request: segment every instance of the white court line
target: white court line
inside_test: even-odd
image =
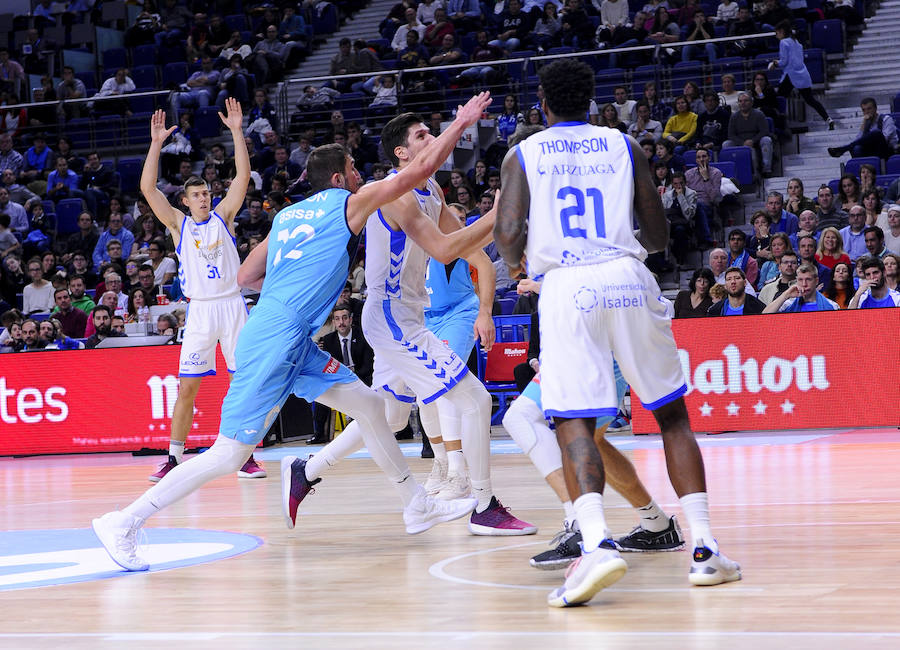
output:
[[[483,637],[507,639],[511,637],[531,638],[536,637],[559,638],[560,636],[597,638],[599,631],[595,629],[577,630],[566,628],[565,632],[541,630],[532,631],[512,630],[497,631],[471,630],[410,630],[353,632],[341,631],[311,631],[269,632],[260,630],[251,632],[230,631],[210,632],[178,631],[161,632],[105,633],[0,633],[0,639],[100,639],[110,641],[169,641],[181,644],[187,641],[202,641],[235,638],[359,638],[427,638],[434,639]],[[694,638],[698,637],[719,638],[765,638],[769,637],[798,639],[819,637],[857,639],[900,638],[900,632],[894,631],[847,632],[815,630],[805,631],[773,631],[695,630],[689,631],[675,630],[663,631],[659,630],[625,631],[602,630],[603,639],[611,637],[643,639],[649,637],[665,639],[673,637]]]
[[[468,585],[508,589],[548,591],[548,585],[519,585],[472,580],[451,575],[443,569],[454,562],[472,557],[489,554],[495,552],[537,545],[545,545],[544,541],[537,541],[488,549],[484,549],[451,557],[429,566],[429,573],[436,578],[455,583]],[[632,593],[675,593],[696,591],[691,587],[667,588],[623,588],[615,587],[610,589],[612,591]],[[723,593],[735,593],[764,592],[765,588],[731,586],[721,591]]]

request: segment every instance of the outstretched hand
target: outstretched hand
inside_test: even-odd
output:
[[[165,126],[166,118],[166,114],[164,110],[158,108],[151,117],[151,128],[150,130],[151,142],[161,144],[173,133],[177,126],[173,126],[168,128]]]
[[[475,124],[491,103],[490,92],[485,91],[474,96],[463,106],[459,106],[457,110],[456,119],[461,121],[467,126]]]
[[[230,130],[241,130],[243,123],[243,117],[241,105],[236,99],[230,97],[225,100],[227,112],[227,116],[220,112],[218,114],[223,124]]]

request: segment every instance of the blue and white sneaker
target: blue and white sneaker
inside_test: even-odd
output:
[[[569,566],[564,584],[548,594],[548,604],[553,607],[566,607],[586,603],[601,590],[612,585],[624,576],[627,570],[627,564],[615,549],[614,543],[610,538],[602,542],[596,550],[585,552],[582,545],[582,555]]]
[[[729,559],[718,551],[714,552],[704,544],[702,539],[698,539],[692,558],[692,563],[689,575],[689,581],[696,586],[711,586],[729,582],[742,580],[740,565]]]

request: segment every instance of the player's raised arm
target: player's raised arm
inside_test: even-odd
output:
[[[250,161],[242,130],[242,124],[243,116],[240,104],[236,99],[228,97],[226,101],[227,115],[218,113],[220,119],[231,132],[234,145],[235,175],[226,195],[216,207],[216,211],[231,229],[233,220],[240,211],[243,205],[250,179]]]
[[[174,237],[179,231],[180,223],[183,214],[171,205],[165,196],[157,187],[159,161],[162,145],[177,127],[165,127],[165,111],[159,109],[152,114],[150,127],[151,143],[144,164],[140,181],[140,189],[157,219],[172,232]]]
[[[527,221],[530,208],[530,196],[527,179],[518,157],[515,146],[507,154],[501,166],[501,184],[502,190],[500,198],[496,203],[497,214],[494,234],[497,250],[511,269],[519,268],[525,251],[527,228]]]
[[[435,173],[452,152],[465,129],[476,122],[490,103],[490,93],[482,92],[470,99],[465,105],[458,108],[456,118],[444,132],[424,149],[407,167],[385,179],[365,186],[349,198],[347,206],[347,217],[351,230],[356,233],[361,231],[370,214],[382,206],[393,201],[414,188]]]
[[[668,225],[660,196],[653,183],[648,162],[639,144],[631,136],[625,136],[631,149],[634,171],[634,205],[635,215],[640,227],[640,243],[651,253],[665,250],[669,241],[669,230]]]

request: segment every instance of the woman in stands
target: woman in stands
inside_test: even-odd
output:
[[[887,253],[882,259],[885,267],[884,272],[885,283],[889,290],[897,290],[900,282],[900,278],[898,278],[898,272],[900,272],[900,255],[897,254],[893,253]]]
[[[695,270],[689,283],[689,289],[679,291],[674,302],[674,308],[675,318],[688,318],[705,317],[713,302],[710,296],[710,289],[716,283],[711,270],[705,267]]]
[[[561,28],[561,22],[557,12],[557,5],[553,2],[546,2],[541,17],[535,23],[533,31],[534,39],[539,53],[543,53],[544,50],[552,48],[559,43],[557,36]]]
[[[599,125],[616,129],[623,133],[626,133],[628,127],[619,119],[618,112],[612,103],[608,103],[601,107]]]
[[[497,118],[498,140],[505,143],[514,132],[519,122],[524,120],[523,116],[519,111],[518,100],[516,96],[512,94],[506,94],[504,101],[504,106],[503,111]]]
[[[769,248],[771,252],[772,258],[766,261],[760,268],[757,286],[762,287],[765,283],[779,275],[779,269],[781,257],[787,252],[792,251],[792,247],[788,235],[782,232],[772,234]]]
[[[2,274],[0,274],[0,296],[11,305],[16,305],[16,294],[22,293],[25,285],[29,284],[30,280],[23,269],[21,258],[16,253],[12,253],[3,258],[2,264],[4,268]]]
[[[671,172],[666,162],[659,160],[653,163],[653,177],[654,183],[659,192],[660,196],[671,186]]]
[[[51,318],[40,323],[39,330],[40,337],[45,343],[43,350],[69,350],[84,349],[84,343],[73,339],[64,334],[60,321],[55,318]]]
[[[844,262],[850,264],[851,261],[849,255],[844,251],[842,238],[838,230],[832,227],[828,227],[821,232],[819,242],[815,256],[816,261],[832,270],[838,262]]]
[[[840,262],[834,265],[832,272],[832,280],[829,286],[824,293],[826,297],[835,302],[843,309],[847,309],[850,301],[853,297],[855,293],[852,276],[852,269],[851,264],[844,262]]]
[[[162,229],[158,226],[158,222],[151,212],[140,217],[135,225],[133,230],[134,238],[134,242],[131,253],[133,255],[139,253],[146,253],[150,245],[154,240],[164,236]]]
[[[690,110],[698,115],[705,111],[705,106],[703,102],[702,95],[699,85],[693,81],[687,81],[684,86],[683,91],[683,95],[688,99]]]
[[[676,98],[674,103],[676,112],[666,123],[663,134],[663,139],[677,146],[686,147],[692,143],[695,137],[697,128],[698,115],[690,110],[690,104],[687,98],[683,95]]]
[[[861,197],[860,194],[860,182],[854,174],[846,173],[841,176],[839,186],[839,192],[838,197],[842,208],[846,213],[853,207],[860,204]]]
[[[41,266],[44,279],[50,281],[57,272],[58,271],[57,267],[56,256],[52,251],[46,251],[41,256]]]
[[[482,160],[478,160],[475,164],[473,170],[468,171],[467,176],[474,196],[480,197],[482,193],[488,189],[488,171],[486,163]],[[541,114],[538,112],[539,120]],[[531,111],[528,112],[530,116]]]
[[[765,259],[765,253],[760,257],[760,251],[766,251],[770,253],[771,235],[770,236],[771,220],[767,212],[760,210],[753,213],[751,220],[751,224],[754,228],[754,232],[748,239],[746,246],[747,252],[754,258]]]
[[[170,284],[173,280],[177,271],[177,266],[174,259],[166,254],[168,250],[165,242],[162,238],[158,238],[151,242],[146,251],[149,256],[149,263],[152,267],[154,272],[154,283],[159,287]]]
[[[464,206],[465,208],[465,214],[469,214],[476,207],[476,203],[471,191],[466,183],[457,188],[456,195],[456,202]]]
[[[150,323],[150,315],[149,306],[154,303],[154,298],[148,295],[147,291],[140,286],[131,290],[128,299],[127,313],[125,315],[125,323],[135,323],[139,322]]]
[[[778,97],[774,88],[769,83],[767,75],[763,72],[758,72],[754,74],[752,86],[748,90],[753,98],[753,107],[759,109],[766,116],[773,120],[776,130],[783,131],[786,125],[786,117],[780,110],[778,101]]]
[[[867,191],[872,190],[876,191],[880,199],[883,195],[883,189],[876,184],[877,171],[873,165],[867,163],[860,166],[859,172],[860,192],[864,195]]]
[[[791,178],[788,183],[787,188],[787,194],[784,209],[793,214],[797,215],[806,210],[815,211],[817,206],[813,200],[804,195],[804,186],[802,180],[798,178]]]
[[[457,202],[457,193],[459,188],[466,183],[464,172],[460,169],[453,169],[450,173],[450,180],[449,185],[443,188],[444,190],[445,198],[447,203]],[[471,195],[471,188],[469,188]]]
[[[672,114],[672,108],[662,101],[657,92],[657,86],[655,81],[650,81],[645,84],[643,92],[644,99],[650,107],[651,111],[651,119],[657,121],[664,125]]]
[[[732,113],[736,113],[739,109],[738,104],[738,95],[740,94],[736,87],[736,79],[733,74],[727,73],[721,76],[722,91],[719,94],[720,103],[721,103],[730,109]]]
[[[778,89],[778,95],[786,98],[790,96],[793,89],[797,89],[804,102],[815,110],[828,125],[829,130],[834,130],[835,124],[822,104],[813,97],[811,88],[812,84],[810,75],[804,61],[803,47],[794,37],[792,26],[789,20],[785,20],[778,23],[775,27],[775,34],[779,42],[779,58],[769,63],[769,68],[781,67],[783,72]]]
[[[874,188],[861,190],[861,203],[866,212],[866,218],[865,225],[868,226],[876,225],[882,211],[883,205],[878,191]]]

